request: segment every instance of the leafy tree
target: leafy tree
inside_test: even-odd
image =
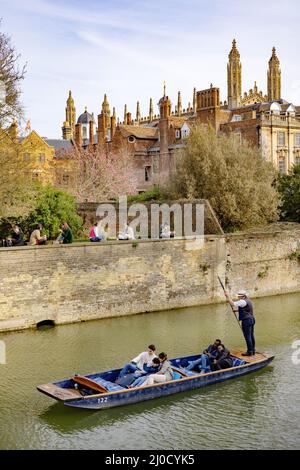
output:
[[[228,231],[239,229],[274,221],[277,217],[278,195],[274,183],[276,175],[273,165],[262,159],[258,151],[245,142],[237,142],[233,136],[222,135],[217,136],[213,128],[199,125],[192,130],[186,145],[176,156],[176,164],[171,180],[170,190],[172,197],[182,198],[201,198],[208,199],[216,213],[223,228]]]
[[[59,233],[60,226],[63,221],[67,221],[71,228],[75,237],[81,235],[81,233],[83,222],[81,218],[77,213],[76,208],[76,203],[74,197],[64,191],[48,186],[40,190],[36,203],[36,207],[23,222],[23,229],[28,233],[32,230],[37,223],[43,223],[45,228],[45,232],[48,238],[56,238]]]
[[[288,174],[283,174],[279,176],[278,183],[278,188],[281,198],[280,210],[281,212],[281,218],[288,221],[299,222],[300,224],[300,163],[291,169]]]

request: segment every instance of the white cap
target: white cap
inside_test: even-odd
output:
[[[245,290],[241,289],[240,289],[237,294],[239,296],[246,296],[247,298],[247,292]]]

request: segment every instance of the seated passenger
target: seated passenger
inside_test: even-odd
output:
[[[137,374],[137,376],[134,381],[130,384],[129,388],[132,388],[140,386],[146,381],[149,374],[154,374],[158,372],[160,365],[160,359],[156,356],[152,361],[151,365],[149,366],[148,367],[145,363],[143,369],[144,369],[144,373],[137,371],[133,374],[136,376]]]
[[[189,366],[185,368],[188,370],[199,370],[203,373],[211,372],[210,371],[211,364],[216,357],[218,353],[218,347],[221,343],[221,339],[216,339],[214,343],[208,346],[203,352],[200,358],[196,360],[192,361],[189,361]]]
[[[144,386],[148,385],[152,385],[155,383],[161,383],[169,381],[173,379],[174,375],[171,364],[168,360],[167,354],[163,352],[162,351],[159,355],[159,359],[161,364],[158,372],[154,374],[151,374],[143,384]]]
[[[151,366],[152,360],[156,357],[155,353],[156,347],[152,344],[148,346],[148,351],[143,352],[138,355],[137,357],[133,358],[131,362],[126,364],[125,365],[121,371],[120,370],[119,378],[123,377],[128,374],[137,371],[143,371],[144,365]]]
[[[231,357],[230,355],[230,351],[222,344],[221,343],[218,347],[218,352],[217,356],[213,361],[211,365],[211,369],[214,371],[225,369],[229,368],[233,366],[233,362]]]
[[[118,238],[120,240],[135,240],[135,237],[133,228],[126,224],[124,224],[123,231],[119,233]]]

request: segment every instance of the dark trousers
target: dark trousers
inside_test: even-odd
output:
[[[255,342],[254,331],[255,319],[250,325],[248,321],[242,322],[242,329],[247,346],[247,352],[250,353],[254,353],[255,351]]]

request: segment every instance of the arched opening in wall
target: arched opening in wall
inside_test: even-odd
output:
[[[45,320],[41,321],[36,324],[37,329],[42,330],[52,328],[55,326],[55,322],[52,320],[46,319],[48,320]]]

